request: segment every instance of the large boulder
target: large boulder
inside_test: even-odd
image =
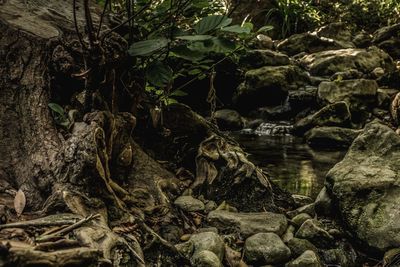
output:
[[[243,129],[244,124],[244,120],[238,112],[234,110],[227,109],[223,109],[215,112],[215,118],[217,122],[217,124],[221,130],[239,130]]]
[[[388,127],[376,121],[366,125],[364,130],[353,143],[344,159],[329,171],[326,178],[328,192],[332,195],[334,204],[337,208],[348,230],[364,245],[379,251],[383,252],[389,248],[400,246],[400,162],[400,136]]]
[[[291,252],[289,248],[285,245],[278,235],[271,233],[258,233],[246,239],[244,249],[244,253],[246,261],[251,264],[255,264],[258,266],[265,264],[279,264],[284,263],[289,260],[291,256]]]
[[[348,148],[359,134],[360,130],[351,129],[347,128],[339,127],[317,127],[319,128],[314,128],[309,131],[305,134],[306,141],[309,146],[316,148],[333,148],[331,147],[340,148]]]
[[[288,56],[284,54],[272,50],[264,49],[266,50],[257,49],[255,50],[251,50],[246,52],[240,59],[239,64],[242,66],[249,68],[259,68],[265,66],[275,66],[286,65],[290,64],[290,61]]]
[[[349,105],[352,116],[353,121],[362,121],[366,117],[368,112],[371,111],[374,105],[377,101],[377,95],[378,85],[375,80],[355,79],[356,80],[329,81],[323,82],[319,85],[318,90],[318,99],[322,102],[331,104],[340,101],[346,101]]]
[[[356,49],[354,48],[344,49],[323,51],[304,56],[300,61],[303,66],[313,75],[318,76],[330,76],[337,72],[342,72],[351,69],[355,69],[363,73],[368,74],[378,67],[382,68],[386,71],[390,71],[394,70],[394,64],[392,58],[385,52],[376,47],[371,47],[367,49]]]
[[[226,231],[238,232],[245,237],[261,232],[270,232],[274,233],[278,235],[282,235],[285,231],[287,227],[288,223],[286,217],[282,214],[278,214],[269,212],[249,213],[240,213],[230,212],[222,210],[216,210],[209,213],[207,217],[209,224],[218,228],[221,230]]]
[[[320,37],[315,33],[306,32],[306,33],[295,34],[284,40],[280,42],[277,46],[278,50],[286,53],[291,56],[304,52],[309,53],[314,53],[327,50],[350,48],[345,43],[339,42],[333,39],[322,37]]]
[[[247,71],[245,75],[245,80],[237,89],[234,99],[234,101],[241,110],[247,111],[258,108],[258,107],[280,105],[286,100],[289,90],[295,90],[303,86],[309,82],[309,78],[306,72],[294,65],[289,65],[285,66],[267,66],[257,69]]]
[[[351,116],[348,104],[342,100],[341,102],[334,103],[324,107],[315,113],[308,116],[302,119],[295,123],[293,130],[294,134],[301,135],[309,130],[315,127],[330,126],[338,126],[345,127],[349,125],[351,121]]]

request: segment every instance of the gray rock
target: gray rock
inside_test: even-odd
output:
[[[319,258],[315,252],[310,250],[307,250],[297,258],[294,260],[286,264],[285,267],[321,267],[323,266],[319,259]]]
[[[398,186],[400,182],[400,137],[393,130],[377,121],[367,124],[363,131],[355,140],[343,160],[334,166],[327,174],[326,179],[328,192],[332,192],[334,205],[338,207],[340,214],[348,228],[358,240],[366,245],[383,252],[392,247],[400,247],[400,201],[400,190]]]
[[[185,211],[191,212],[198,211],[203,211],[205,208],[204,203],[201,201],[192,197],[193,196],[179,196],[174,202],[174,204],[180,208]]]
[[[357,79],[355,80],[346,80],[330,82],[323,82],[319,85],[318,90],[318,97],[320,101],[331,104],[337,102],[341,101],[345,101],[349,104],[350,110],[353,115],[357,112],[370,111],[376,102],[376,98],[378,87],[376,80]]]
[[[240,130],[242,129],[244,125],[244,121],[240,114],[237,111],[228,109],[222,109],[224,110],[219,110],[215,112],[215,118],[217,122],[217,124],[221,130]]]
[[[290,63],[289,57],[286,55],[275,51],[269,50],[251,50],[249,51],[248,51],[240,58],[239,63],[242,66],[249,68],[259,68],[265,66],[274,66],[289,65]]]
[[[295,230],[296,230],[294,226],[293,225],[289,225],[285,232],[282,236],[282,240],[284,243],[288,243],[290,240],[294,238]]]
[[[386,40],[378,44],[378,47],[386,52],[394,59],[400,59],[400,38],[393,38]]]
[[[286,53],[291,56],[301,53],[301,52],[312,53],[328,50],[338,49],[349,48],[349,46],[341,42],[328,38],[319,37],[316,33],[312,33],[306,32],[308,33],[303,33],[291,35],[290,37],[278,43],[277,48],[278,50]]]
[[[216,227],[221,230],[228,230],[237,231],[245,237],[258,233],[263,232],[270,232],[282,235],[285,231],[287,227],[288,223],[286,217],[282,214],[278,214],[269,212],[251,213],[235,213],[222,210],[216,210],[209,213],[207,217],[209,224]]]
[[[351,267],[358,266],[359,264],[357,265],[357,257],[358,259],[357,253],[350,244],[342,243],[340,244],[339,244],[338,248],[326,250],[322,250],[320,254],[322,259],[326,264],[337,265],[343,267]]]
[[[291,218],[293,218],[298,215],[302,213],[306,213],[312,217],[316,216],[315,215],[315,204],[313,203],[311,203],[298,208],[292,211],[289,211],[285,213]]]
[[[373,37],[373,42],[376,44],[389,39],[392,37],[397,35],[397,34],[400,30],[400,23],[392,25],[384,27],[383,27],[377,30],[373,33],[374,39]]]
[[[289,260],[291,256],[290,250],[282,241],[279,236],[273,233],[258,233],[246,239],[245,244],[244,251],[245,258],[247,263],[260,265],[263,264],[276,264],[283,263]]]
[[[216,202],[211,200],[208,200],[205,205],[205,212],[208,213],[213,210],[215,210],[218,206]]]
[[[194,254],[190,261],[191,261],[192,266],[203,267],[221,267],[223,266],[220,260],[216,254],[212,252],[207,250],[204,250],[200,252]]]
[[[318,253],[318,248],[315,246],[309,241],[305,239],[296,238],[292,238],[287,244],[287,245],[291,251],[293,257],[297,257],[304,253],[305,251],[310,250],[316,252],[314,253]]]
[[[354,36],[354,37],[352,41],[357,48],[366,48],[370,46],[371,46],[373,37],[371,36],[373,35],[366,33],[368,32],[362,31],[358,33]]]
[[[361,131],[347,128],[337,127],[317,127],[319,128],[314,128],[309,131],[305,134],[305,138],[308,145],[314,148],[347,148],[351,145],[355,138],[359,135]]]
[[[249,45],[252,47],[259,49],[273,49],[274,47],[274,42],[269,36],[262,34],[258,34],[255,39],[251,41]]]
[[[313,75],[318,76],[330,76],[337,72],[342,72],[351,69],[355,69],[363,73],[368,74],[378,67],[382,67],[386,71],[392,71],[395,67],[392,59],[386,52],[376,47],[371,47],[367,49],[352,49],[354,48],[347,49],[333,50],[320,52],[304,56],[301,60],[301,64]]]
[[[291,65],[285,66],[266,66],[258,69],[250,70],[245,73],[245,81],[238,87],[234,96],[234,101],[241,110],[248,111],[253,110],[259,107],[267,106],[280,105],[286,100],[289,90],[295,90],[308,83],[309,79],[308,74],[299,68],[299,67]]]
[[[364,74],[361,72],[355,69],[350,69],[343,71],[334,73],[330,78],[331,81],[338,81],[345,80],[358,79],[362,78]]]
[[[301,88],[297,90],[295,90],[289,91],[288,102],[290,107],[293,112],[298,112],[303,110],[307,108],[315,108],[317,105],[317,87],[311,86],[306,86],[305,88]]]
[[[332,202],[331,198],[326,189],[326,187],[323,187],[320,192],[316,198],[315,203],[315,210],[318,215],[328,215],[331,213],[332,209]]]
[[[323,248],[327,248],[331,247],[334,243],[334,239],[333,238],[327,231],[323,229],[321,223],[314,219],[310,219],[306,221],[305,221],[298,230],[295,235],[295,237],[309,240],[312,243],[318,247]]]
[[[306,220],[311,219],[313,218],[308,214],[306,213],[301,213],[292,218],[292,224],[297,228],[299,228]]]
[[[299,207],[313,203],[313,201],[311,197],[302,195],[294,194],[293,193],[292,197],[294,201],[296,206]]]
[[[352,33],[347,24],[343,22],[335,22],[329,24],[325,26],[323,26],[316,30],[316,32],[319,37],[323,37],[333,39],[337,41],[340,41],[345,44],[342,46],[352,47],[355,45],[351,43],[352,37]]]
[[[315,113],[308,116],[295,123],[293,130],[294,133],[300,135],[315,127],[330,126],[338,126],[345,127],[351,124],[351,116],[349,107],[347,103],[342,101],[324,107]]]

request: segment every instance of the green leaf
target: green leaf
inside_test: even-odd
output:
[[[49,108],[54,112],[59,115],[65,117],[65,112],[63,108],[59,105],[55,103],[48,103]]]
[[[270,25],[266,25],[257,30],[257,32],[266,32],[270,31],[274,29],[274,27]]]
[[[176,39],[186,40],[191,41],[202,41],[207,40],[213,38],[213,36],[209,35],[187,35],[183,36],[177,36]]]
[[[154,61],[148,66],[146,76],[148,81],[152,84],[156,86],[162,87],[167,85],[168,84],[172,81],[173,73],[172,69],[167,65],[163,63],[160,61]]]
[[[169,40],[165,38],[156,38],[158,39],[153,39],[142,41],[137,42],[132,44],[128,51],[131,56],[144,56],[149,55],[153,53],[158,50],[167,46],[169,42]]]
[[[188,95],[186,92],[180,90],[176,90],[174,91],[169,95],[172,96],[180,97]]]
[[[192,62],[198,61],[204,58],[206,56],[200,51],[195,51],[190,49],[185,45],[181,45],[183,46],[178,46],[172,49],[171,51],[173,56],[174,56],[188,60]]]
[[[212,49],[213,47],[213,52],[219,53],[223,53],[230,52],[236,49],[236,46],[234,42],[225,38],[220,37],[216,37],[212,39],[213,44]]]
[[[234,33],[242,34],[243,33],[250,33],[251,31],[251,29],[247,27],[242,27],[239,25],[231,25],[233,26],[229,26],[221,28],[221,31],[229,32]]]
[[[210,15],[212,16],[205,17],[200,20],[194,27],[195,31],[199,34],[203,34],[218,28],[224,27],[229,25],[232,21],[232,19],[222,15]]]

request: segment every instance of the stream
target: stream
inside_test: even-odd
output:
[[[277,131],[275,126],[263,123],[256,131],[246,130],[238,132],[232,132],[231,136],[238,141],[249,155],[249,159],[270,174],[272,181],[293,194],[299,194],[308,196],[315,198],[324,185],[325,177],[326,173],[345,156],[346,151],[328,150],[314,150],[304,143],[302,138],[296,137],[286,133],[285,128],[291,127],[279,125]]]

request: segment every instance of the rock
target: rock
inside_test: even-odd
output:
[[[192,197],[193,196],[179,196],[174,202],[174,204],[183,210],[189,212],[199,211],[203,211],[205,208],[204,203],[201,201]]]
[[[343,22],[335,22],[329,24],[325,26],[323,26],[316,30],[316,32],[319,37],[323,37],[333,39],[344,42],[351,42],[352,38],[352,33],[347,24]],[[351,46],[353,44],[347,44]]]
[[[258,34],[255,39],[251,41],[250,46],[259,49],[272,49],[274,48],[274,44],[273,40],[269,36],[262,34]]]
[[[311,197],[302,195],[294,194],[292,194],[292,197],[295,203],[296,207],[299,207],[313,203],[313,201]]]
[[[391,249],[385,252],[383,259],[383,265],[386,266],[391,266],[392,264],[396,264],[397,261],[400,254],[400,248],[393,248],[395,249]]]
[[[288,243],[293,237],[294,239],[294,234],[296,229],[295,228],[293,225],[289,225],[287,229],[286,228],[286,232],[282,235],[282,240],[284,243]]]
[[[387,53],[394,59],[400,59],[400,38],[392,38],[388,40],[386,40],[378,44],[378,47]]]
[[[292,224],[297,228],[298,228],[307,220],[312,218],[309,214],[305,213],[301,213],[292,218]]]
[[[377,30],[373,33],[374,39],[373,37],[373,42],[376,44],[389,39],[394,36],[397,36],[399,31],[400,31],[400,23],[392,25],[384,27],[383,27]]]
[[[215,112],[215,118],[217,122],[217,124],[221,130],[239,130],[243,129],[244,124],[244,120],[243,119],[237,111],[228,109],[222,109],[224,110],[219,110]]]
[[[188,241],[184,243],[178,244],[175,246],[180,253],[188,259],[190,259],[197,254],[203,251],[209,251],[215,254],[220,261],[222,261],[224,255],[225,247],[224,243],[220,236],[213,232],[200,232],[192,235]]]
[[[308,116],[295,123],[293,130],[294,133],[300,135],[315,127],[330,126],[338,126],[345,127],[350,125],[351,120],[351,116],[348,104],[342,101],[324,107],[315,113]]]
[[[323,82],[319,85],[318,90],[318,96],[319,100],[330,104],[341,101],[345,101],[348,103],[354,119],[354,114],[360,112],[366,112],[372,110],[372,106],[375,104],[378,87],[376,80],[357,79],[355,80],[346,80],[330,82]]]
[[[357,49],[353,48],[336,50],[330,50],[316,53],[304,56],[300,61],[303,66],[309,71],[311,75],[320,76],[330,76],[337,72],[342,72],[351,69],[355,69],[363,73],[368,74],[378,67],[382,67],[387,72],[394,70],[394,63],[390,56],[385,52],[376,47],[371,47],[367,49]]]
[[[340,243],[338,248],[326,250],[322,250],[320,254],[322,259],[326,264],[339,266],[344,267],[351,267],[358,266],[357,261],[357,253],[350,244],[344,243]]]
[[[192,266],[203,267],[223,267],[223,266],[220,260],[216,254],[212,252],[207,250],[204,250],[200,252],[194,254],[190,261],[192,265]]]
[[[280,235],[284,233],[287,227],[288,223],[286,217],[282,214],[278,214],[269,212],[249,213],[236,213],[220,210],[216,210],[208,213],[207,219],[210,225],[216,227],[221,230],[228,230],[237,231],[245,237],[261,232],[271,232]]]
[[[297,257],[304,253],[305,251],[310,250],[315,252],[316,253],[318,252],[318,248],[315,246],[309,241],[305,239],[295,238],[294,238],[290,240],[287,245],[291,251],[293,257]]]
[[[337,72],[330,77],[330,80],[333,81],[349,80],[354,79],[359,79],[363,77],[363,73],[355,69],[348,69],[350,70],[340,71],[342,72]]]
[[[245,75],[245,81],[241,84],[239,86],[234,97],[234,101],[239,108],[244,111],[254,110],[258,107],[280,105],[286,100],[289,90],[295,90],[308,83],[308,75],[302,70],[298,66],[288,65],[286,66],[267,66],[257,69],[247,71]]]
[[[291,35],[290,37],[282,41],[277,45],[277,49],[289,55],[289,56],[293,56],[302,52],[310,53],[314,53],[327,50],[339,49],[348,48],[348,46],[346,46],[342,43],[328,38],[324,38],[318,37],[316,33],[306,32],[308,33],[303,33]]]
[[[327,190],[332,196],[334,205],[338,207],[338,211],[348,230],[363,244],[381,252],[393,247],[400,247],[400,201],[400,190],[398,186],[400,179],[400,156],[399,152],[400,146],[400,137],[393,130],[377,121],[375,121],[366,125],[363,132],[356,138],[343,160],[334,166],[328,173],[326,177]]]
[[[263,121],[267,120],[268,121],[272,121],[287,120],[291,118],[292,112],[291,108],[286,102],[283,104],[278,106],[268,107],[261,107],[249,113],[250,118],[251,117],[259,117],[263,119]]]
[[[274,66],[289,65],[290,63],[289,57],[285,54],[270,50],[250,50],[245,53],[239,60],[239,64],[244,67],[253,69],[258,68],[265,66]]]
[[[358,33],[354,36],[354,37],[352,41],[357,48],[366,48],[370,46],[371,46],[373,37],[371,36],[373,35],[366,33],[368,32],[362,31]]]
[[[213,210],[215,210],[218,206],[215,201],[209,200],[208,200],[205,205],[205,212],[208,213]]]
[[[326,189],[326,187],[323,187],[320,192],[316,198],[315,203],[315,210],[318,215],[327,215],[331,214],[332,208],[332,200]]]
[[[315,208],[314,203],[311,203],[298,208],[292,211],[289,211],[285,213],[291,218],[295,218],[294,217],[302,213],[306,213],[312,217],[316,216],[315,215]]]
[[[314,251],[308,250],[307,250],[297,258],[294,260],[286,264],[285,267],[321,267],[323,266],[320,261],[317,255]]]
[[[309,131],[305,134],[306,141],[309,146],[315,148],[347,148],[351,145],[353,141],[359,134],[361,130],[357,130],[339,127],[329,127],[325,126],[325,127],[314,128]]]
[[[317,87],[311,86],[306,86],[305,88],[301,88],[297,90],[295,90],[289,91],[288,101],[290,108],[292,112],[297,113],[307,108],[315,108],[317,105]]]
[[[374,69],[371,74],[372,76],[372,78],[377,79],[381,77],[385,74],[385,70],[383,68],[379,67],[378,67]]]
[[[258,233],[246,239],[244,249],[244,254],[246,261],[251,264],[255,264],[259,265],[266,264],[278,264],[283,263],[289,260],[291,256],[290,250],[282,241],[279,236],[273,233]]]
[[[315,245],[320,248],[327,248],[331,247],[334,243],[334,239],[333,238],[327,231],[322,228],[322,224],[316,220],[314,219],[309,219],[303,223],[296,233],[295,236],[297,238],[307,239],[308,240]]]

